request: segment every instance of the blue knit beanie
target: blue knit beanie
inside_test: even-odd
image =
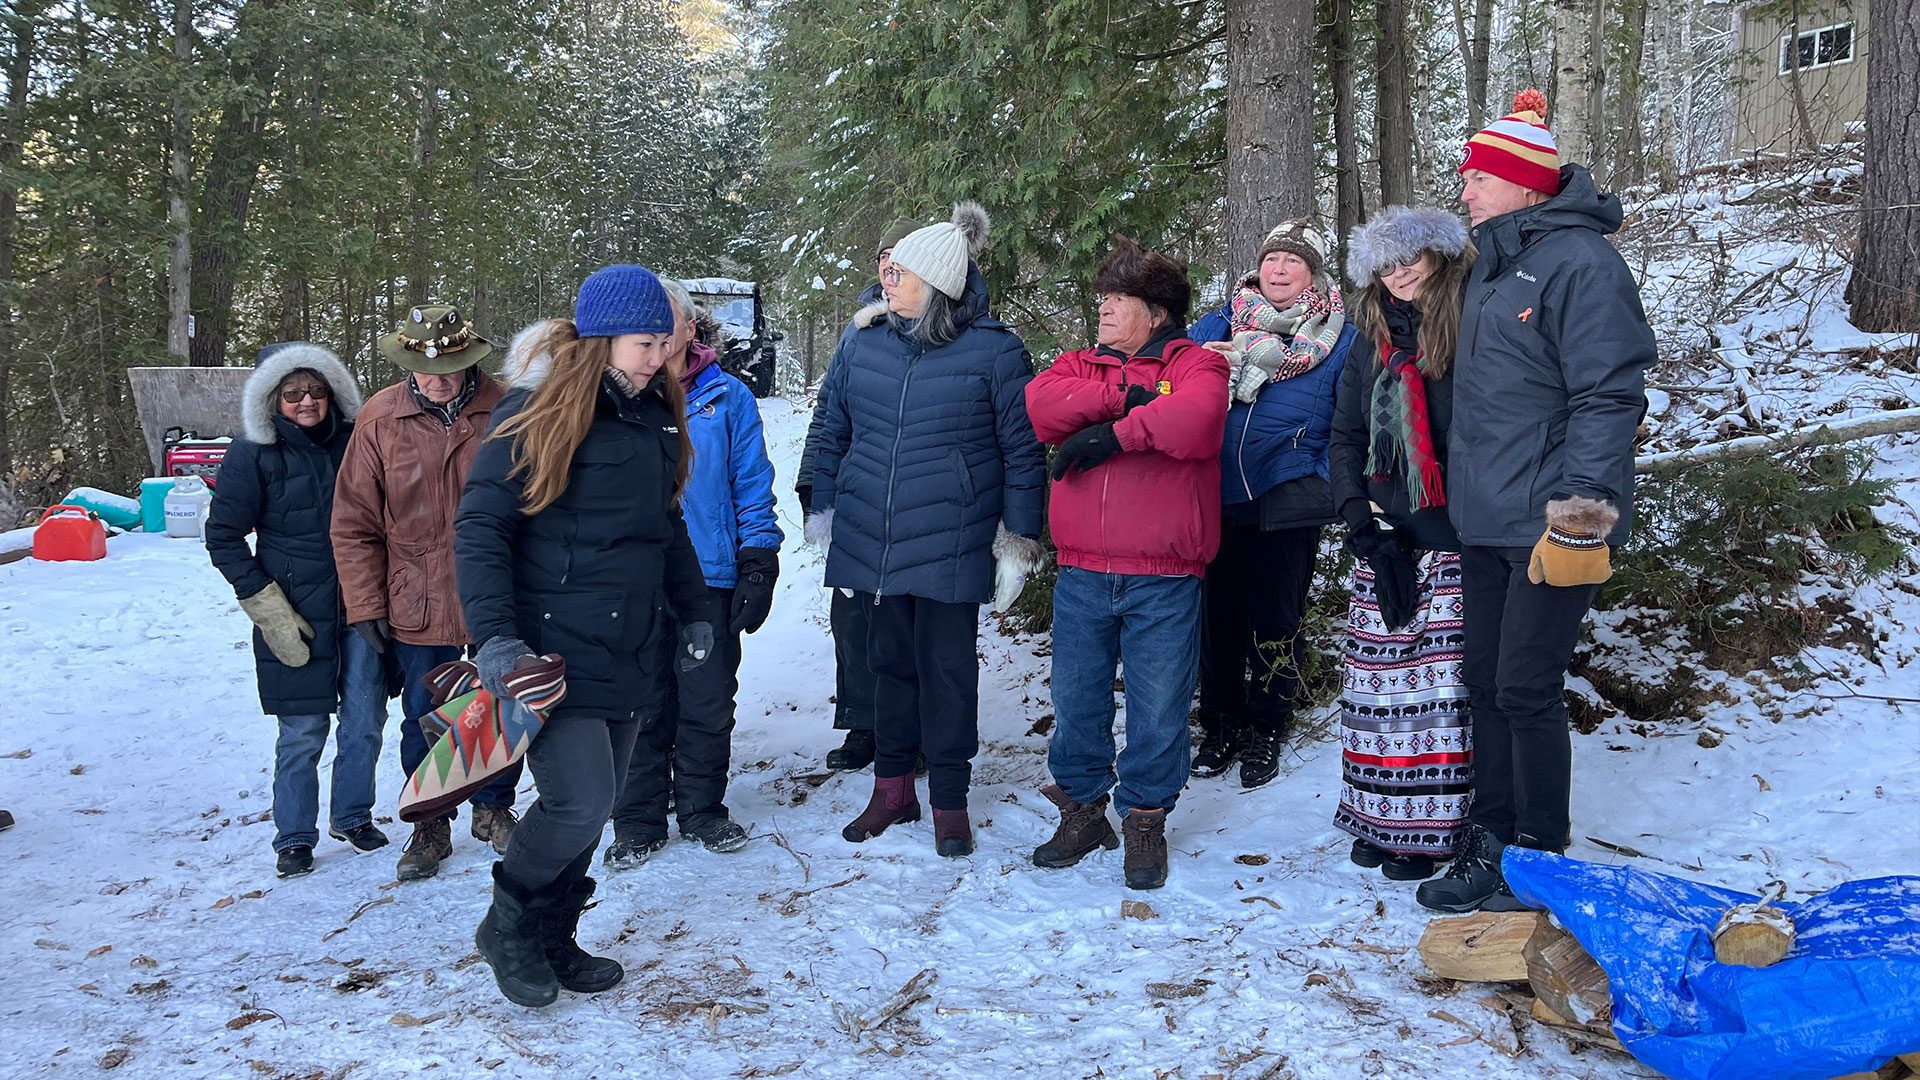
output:
[[[674,330],[675,314],[667,294],[653,271],[640,265],[613,265],[594,271],[583,283],[577,296],[574,320],[580,337],[612,337],[627,334],[669,334]]]

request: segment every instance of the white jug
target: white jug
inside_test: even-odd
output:
[[[210,508],[212,494],[201,478],[189,476],[179,478],[165,498],[165,532],[168,537],[203,539],[205,521]]]

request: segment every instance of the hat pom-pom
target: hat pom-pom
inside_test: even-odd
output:
[[[966,242],[969,255],[977,255],[984,243],[990,226],[990,217],[979,203],[969,200],[957,203],[953,208],[952,223],[957,226]]]
[[[1544,121],[1548,112],[1548,101],[1544,94],[1536,88],[1530,87],[1516,94],[1513,104],[1513,111],[1517,113],[1529,111],[1536,113]]]

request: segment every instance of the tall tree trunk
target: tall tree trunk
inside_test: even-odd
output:
[[[1858,329],[1871,332],[1920,331],[1920,110],[1913,104],[1920,99],[1920,6],[1909,0],[1871,0],[1864,168],[1862,180],[1860,245],[1847,289],[1851,320]]]
[[[1475,0],[1471,45],[1467,58],[1466,90],[1468,101],[1468,133],[1476,132],[1485,126],[1487,105],[1493,19],[1493,0]]]
[[[1226,264],[1238,269],[1249,268],[1267,231],[1283,220],[1313,213],[1316,156],[1312,104],[1314,0],[1226,0],[1226,32],[1228,67],[1226,142],[1227,183]]]
[[[1603,175],[1602,166],[1612,152],[1606,121],[1605,103],[1606,99],[1608,44],[1606,32],[1607,22],[1607,0],[1591,0],[1588,34],[1589,67],[1587,89],[1587,128],[1589,143],[1587,160],[1596,176]]]
[[[1592,73],[1594,62],[1591,26],[1593,9],[1600,0],[1554,0],[1555,57],[1554,82],[1550,119],[1561,161],[1567,163],[1591,164],[1594,144],[1591,122]]]
[[[1818,139],[1813,128],[1802,79],[1798,45],[1801,25],[1801,8],[1799,0],[1793,0],[1790,10],[1790,21],[1787,38],[1790,61],[1788,75],[1796,125],[1801,148],[1810,150],[1818,147]],[[1878,29],[1876,24],[1873,31],[1877,35]]]
[[[1645,150],[1642,118],[1648,54],[1646,43],[1646,27],[1650,0],[1622,0],[1622,54],[1624,61],[1619,67],[1614,99],[1616,135],[1610,184],[1615,187],[1640,183],[1645,179]]]
[[[234,85],[213,138],[193,232],[198,239],[192,249],[191,272],[196,326],[189,355],[194,366],[223,366],[226,361],[239,249],[243,241],[251,195],[267,151],[264,135],[268,118],[268,106],[284,55],[274,28],[268,24],[280,0],[249,0],[237,18],[229,77]]]
[[[1336,228],[1340,246],[1365,216],[1355,123],[1355,69],[1352,27],[1353,0],[1332,0],[1330,16],[1323,24],[1326,39],[1333,96],[1332,121],[1335,143],[1336,179]]]
[[[5,492],[12,467],[7,419],[10,395],[10,377],[17,349],[15,307],[17,288],[15,267],[19,188],[16,171],[22,158],[27,102],[37,34],[36,21],[43,7],[42,3],[19,3],[5,18],[12,47],[7,73],[6,116],[0,127],[0,492]],[[12,526],[12,521],[0,521],[0,526]]]
[[[166,348],[170,355],[186,361],[190,352],[189,326],[191,303],[191,224],[187,191],[190,181],[192,105],[188,95],[192,69],[192,0],[173,0],[172,51],[174,85],[169,153],[168,222],[172,236],[168,278],[169,309]]]
[[[1375,145],[1380,175],[1380,197],[1382,205],[1408,205],[1414,201],[1412,149],[1414,138],[1411,104],[1410,52],[1407,47],[1407,0],[1377,0],[1376,71],[1377,76]]]
[[[1682,84],[1689,76],[1691,56],[1679,50],[1680,21],[1691,17],[1691,0],[1661,0],[1661,15],[1658,25],[1659,58],[1656,69],[1659,104],[1656,125],[1656,155],[1661,191],[1671,191],[1678,181],[1678,105]]]

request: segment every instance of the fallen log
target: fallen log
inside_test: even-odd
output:
[[[1728,457],[1751,457],[1790,450],[1824,440],[1846,442],[1889,434],[1920,431],[1920,408],[1886,412],[1810,425],[1773,434],[1751,436],[1640,456],[1635,459],[1635,474],[1643,474],[1678,470],[1711,458]]]
[[[1605,1029],[1611,1024],[1611,1003],[1607,974],[1573,936],[1546,919],[1542,919],[1523,950],[1529,982],[1539,1002],[1553,1013],[1575,1024]]]
[[[1539,912],[1481,912],[1457,918],[1436,919],[1428,924],[1417,947],[1428,968],[1439,977],[1470,982],[1527,982],[1528,976],[1524,948],[1544,918]]]
[[[1878,1069],[1872,1071],[1855,1073],[1833,1078],[1833,1080],[1895,1080],[1905,1074],[1907,1070],[1901,1059],[1897,1058],[1888,1061]]]

